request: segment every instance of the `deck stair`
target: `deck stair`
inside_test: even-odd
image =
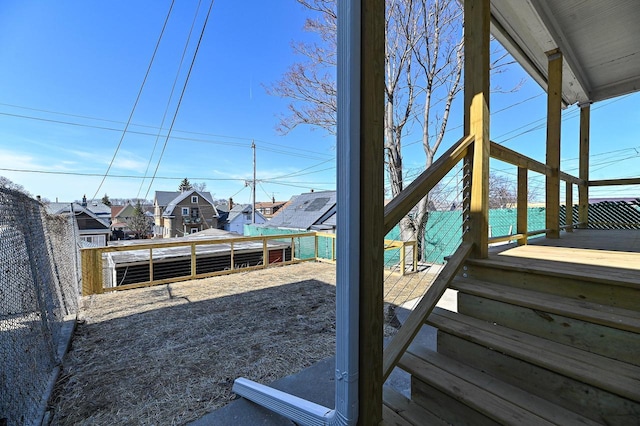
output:
[[[403,355],[397,366],[411,374],[411,399],[385,392],[385,421],[390,424],[402,424],[503,425],[640,425],[640,280],[632,274],[626,276],[610,274],[604,269],[586,274],[578,268],[561,268],[557,263],[547,264],[516,259],[512,261],[468,260],[462,274],[453,280],[450,287],[458,291],[458,313],[435,307],[425,324],[438,329],[437,352],[413,343]],[[437,421],[419,421],[435,415]]]

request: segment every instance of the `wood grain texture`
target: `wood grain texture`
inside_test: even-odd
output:
[[[561,52],[557,49],[547,52],[548,59],[547,117],[546,165],[549,167],[549,173],[546,178],[545,201],[546,199],[546,228],[551,230],[547,232],[547,238],[559,238],[559,196],[560,192],[559,187],[560,178],[559,173],[560,159],[561,122],[562,92],[562,71],[563,57]]]

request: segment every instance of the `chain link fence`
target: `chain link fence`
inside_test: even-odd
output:
[[[13,425],[25,425],[40,424],[44,416],[47,401],[56,378],[61,359],[67,339],[62,335],[66,320],[74,320],[79,305],[80,273],[78,246],[79,242],[77,226],[73,215],[61,216],[49,216],[39,202],[19,192],[0,188],[0,358],[2,362],[0,373],[0,424]]]

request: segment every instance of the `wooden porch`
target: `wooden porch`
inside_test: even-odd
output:
[[[460,274],[449,285],[458,292],[458,313],[435,308],[424,323],[438,330],[437,352],[413,343],[401,357],[398,366],[412,375],[411,400],[385,387],[383,416],[385,424],[402,425],[446,424],[464,425],[493,424],[636,424],[640,414],[640,241],[640,230],[577,230],[572,233],[562,233],[560,239],[537,238],[526,245],[495,247],[486,259],[468,259]]]
[[[384,201],[384,133],[385,25],[385,1],[338,2],[338,190],[336,396],[335,409],[319,406],[241,379],[236,380],[235,392],[302,424],[415,425],[435,424],[472,425],[567,425],[580,424],[637,425],[640,414],[640,262],[638,231],[583,231],[596,222],[589,214],[589,187],[640,184],[638,175],[608,180],[590,180],[590,104],[640,90],[640,56],[637,48],[640,8],[635,1],[464,0],[464,135],[385,206]],[[383,350],[382,277],[384,235],[397,225],[459,163],[463,161],[462,242],[390,343]],[[490,141],[490,33],[505,47],[547,94],[546,153],[544,163]],[[488,238],[490,157],[517,167],[517,234]],[[561,170],[562,108],[575,104],[580,110],[578,175],[573,176]],[[527,208],[530,171],[545,176],[545,229],[529,229]],[[383,385],[396,366],[411,374],[410,400]],[[411,343],[425,324],[438,329],[436,351]],[[436,304],[448,287],[458,291],[457,313],[437,308]],[[577,197],[578,214],[562,224],[561,211],[573,211]],[[491,247],[495,242],[517,241],[518,246]],[[529,238],[544,234],[547,239]]]

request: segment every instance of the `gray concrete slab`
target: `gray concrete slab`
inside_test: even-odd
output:
[[[335,357],[331,357],[317,363],[299,373],[277,380],[269,385],[274,388],[283,391],[329,408],[335,408],[335,385],[334,381]],[[223,407],[189,424],[191,426],[222,426],[226,425],[243,426],[291,426],[296,424],[292,421],[243,398],[239,398]],[[410,385],[410,375],[396,367],[385,384],[398,391],[409,399],[411,394]],[[425,324],[411,344],[423,346],[435,351],[436,347],[437,332],[435,328]],[[456,310],[456,293],[448,289],[438,305],[451,310]],[[410,312],[407,308],[397,307],[395,312],[400,322],[403,324]],[[385,346],[389,340],[385,339]]]
[[[332,409],[335,404],[335,385],[334,380],[335,358],[331,357],[317,363],[297,374],[285,377],[268,385],[274,388],[322,405]],[[276,414],[246,399],[240,398],[215,411],[211,412],[200,419],[189,424],[191,426],[216,426],[220,425],[249,426],[255,425],[264,426],[290,426],[296,424],[286,418]]]

